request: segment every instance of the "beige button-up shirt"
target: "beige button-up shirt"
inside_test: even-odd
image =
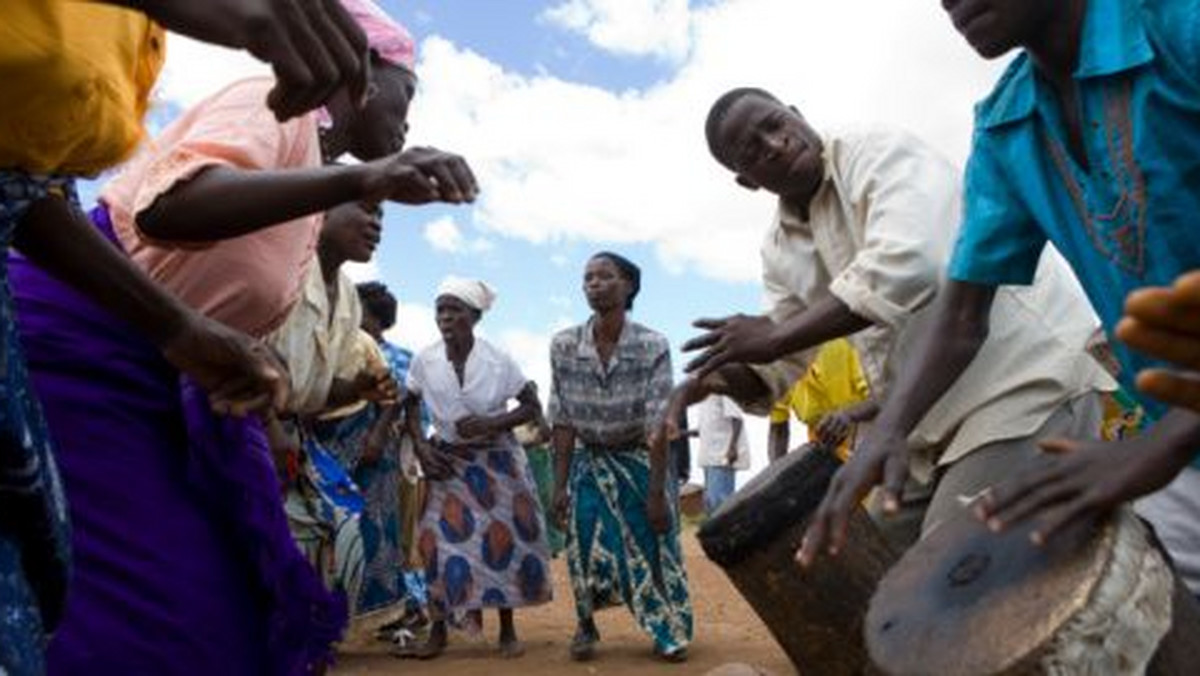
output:
[[[345,273],[339,271],[336,307],[330,307],[321,268],[316,260],[306,270],[300,299],[294,305],[281,326],[266,337],[265,341],[277,350],[287,363],[292,391],[288,407],[290,411],[302,414],[315,414],[325,409],[330,389],[335,378],[353,379],[364,364],[357,345],[362,310],[355,286]]]
[[[826,178],[812,200],[808,221],[781,201],[775,224],[767,233],[761,249],[767,306],[776,322],[832,294],[875,325],[849,338],[860,356],[872,392],[886,396],[889,385],[932,322],[931,302],[946,281],[945,271],[961,217],[960,173],[928,146],[910,135],[887,131],[832,136],[824,140]],[[975,360],[910,434],[914,475],[926,480],[935,463],[949,463],[986,444],[1033,434],[1059,404],[1093,389],[1112,390],[1116,384],[1083,349],[1098,322],[1076,282],[1057,253],[1043,257],[1036,282],[1030,287],[1002,287],[995,296],[989,337]],[[747,403],[747,409],[763,413],[803,374],[812,352],[806,351],[755,369],[770,388],[770,399]]]

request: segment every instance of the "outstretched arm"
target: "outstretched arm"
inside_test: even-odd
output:
[[[63,199],[51,196],[33,205],[17,230],[13,246],[35,263],[84,294],[122,320],[127,321],[155,344],[172,364],[195,379],[208,393],[215,412],[240,414],[269,407],[282,408],[289,394],[285,369],[264,344],[192,310],[153,281],[95,229],[77,207]]]
[[[227,166],[213,166],[204,169],[188,180],[177,183],[136,216],[139,228],[148,236],[163,241],[204,242],[235,237],[322,211],[347,202],[392,200],[410,204],[422,204],[434,201],[457,203],[473,201],[478,191],[474,176],[463,157],[429,148],[413,148],[376,161],[352,166],[327,166],[309,169],[240,169]]]
[[[777,323],[766,316],[737,315],[720,319],[700,319],[693,324],[697,327],[706,330],[705,334],[688,341],[682,348],[685,352],[699,350],[704,351],[687,365],[686,371],[702,378],[727,364],[767,363],[793,353],[819,345],[829,340],[853,334],[871,325],[871,321],[855,313],[838,297],[830,295]]]
[[[885,511],[896,511],[908,468],[907,436],[928,411],[955,382],[972,361],[987,339],[995,287],[952,281],[944,291],[931,331],[923,337],[914,359],[904,365],[873,426],[846,465],[837,472],[809,527],[797,558],[802,565],[810,565],[823,550],[835,556],[844,545],[850,513],[872,487],[882,482]]]

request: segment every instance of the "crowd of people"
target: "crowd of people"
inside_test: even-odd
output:
[[[954,515],[968,496],[975,516],[996,532],[1033,519],[1033,547],[1131,502],[1155,530],[1180,578],[1200,595],[1200,460],[1200,239],[1186,233],[1200,206],[1200,0],[942,0],[954,26],[985,59],[1022,51],[976,112],[975,142],[964,174],[919,138],[901,131],[823,133],[768,90],[739,86],[715,99],[703,133],[712,156],[744,189],[768,191],[779,206],[761,247],[767,314],[698,320],[687,377],[676,384],[667,337],[630,318],[642,281],[637,264],[608,250],[588,258],[581,282],[591,316],[552,337],[547,407],[514,358],[475,333],[498,294],[481,279],[447,277],[433,298],[441,340],[415,354],[388,341],[398,301],[381,282],[352,283],[342,265],[370,260],[381,237],[382,204],[471,203],[480,190],[468,162],[450,151],[405,147],[409,106],[418,88],[414,38],[370,0],[76,1],[19,0],[6,4],[0,30],[0,86],[10,104],[0,114],[0,341],[0,673],[323,674],[350,623],[374,618],[399,657],[435,658],[448,648],[452,625],[482,628],[486,609],[497,611],[499,656],[523,654],[514,611],[552,600],[551,557],[564,553],[576,612],[571,658],[593,659],[600,639],[595,612],[624,605],[665,662],[685,661],[695,622],[680,542],[678,438],[695,403],[710,514],[728,498],[749,455],[741,410],[771,416],[771,459],[787,454],[792,413],[842,462],[795,556],[800,567],[845,549],[849,513],[864,500],[890,543],[902,551]],[[185,111],[147,143],[142,116],[165,55],[166,29],[248,52],[272,65],[275,75],[234,82]],[[80,205],[75,180],[120,165],[93,205]]]

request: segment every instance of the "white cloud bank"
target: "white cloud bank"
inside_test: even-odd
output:
[[[487,250],[489,234],[540,242],[561,240],[652,243],[669,270],[688,269],[714,279],[750,281],[758,278],[757,244],[774,208],[770,198],[738,189],[728,174],[709,158],[703,138],[703,120],[713,99],[728,88],[746,84],[762,86],[798,106],[819,129],[880,125],[904,127],[923,137],[961,164],[968,146],[972,103],[986,93],[1000,66],[983,62],[963,43],[935,0],[728,0],[689,10],[684,0],[567,0],[550,3],[542,16],[545,30],[563,29],[581,32],[598,47],[616,54],[679,58],[673,77],[648,89],[615,92],[546,75],[522,75],[434,35],[424,39],[420,51],[421,92],[412,110],[412,142],[445,147],[464,154],[475,168],[483,191],[464,224],[433,224],[425,232],[431,243],[470,255]],[[160,95],[189,105],[235,77],[266,71],[246,56],[175,37]],[[484,233],[474,241],[463,236],[464,226]]]
[[[733,0],[690,11],[687,55],[672,78],[646,90],[614,92],[545,75],[521,75],[435,35],[422,43],[422,89],[412,112],[413,141],[447,146],[469,157],[484,191],[473,211],[475,225],[487,231],[537,242],[571,240],[653,243],[668,269],[689,269],[716,279],[753,280],[758,278],[757,244],[774,208],[771,199],[736,188],[731,176],[709,158],[701,130],[709,105],[723,90],[743,84],[762,86],[799,107],[819,129],[888,125],[906,128],[925,138],[961,164],[969,142],[972,103],[986,92],[1000,67],[980,61],[960,39],[934,0]],[[615,2],[574,0],[555,7],[563,15],[590,17],[588,23],[633,31],[643,17],[664,5],[653,0],[629,3],[639,9],[618,13]],[[630,51],[589,30],[588,35],[598,46],[623,54]]]
[[[582,35],[595,45],[618,54],[633,56],[652,56],[673,62],[680,62],[687,54],[690,42],[690,14],[687,0],[568,0],[545,10],[540,17],[544,22]]]

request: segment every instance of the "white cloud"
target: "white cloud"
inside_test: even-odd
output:
[[[384,334],[388,340],[411,350],[415,353],[441,340],[441,336],[437,328],[432,307],[425,305],[400,302],[397,309],[397,319],[395,325]]]
[[[465,253],[482,254],[494,250],[496,244],[484,237],[468,238],[464,236],[459,225],[450,216],[443,216],[427,224],[424,228],[424,236],[427,242],[436,250],[453,254],[461,254]]]
[[[758,243],[775,206],[765,194],[742,191],[708,155],[702,130],[708,106],[725,89],[744,84],[763,86],[799,106],[819,129],[888,125],[910,129],[961,164],[969,143],[972,102],[987,92],[1000,67],[979,60],[960,39],[936,2],[925,0],[739,0],[692,10],[692,47],[672,78],[648,89],[614,92],[541,74],[520,75],[435,35],[422,44],[422,85],[412,113],[413,142],[446,146],[469,158],[483,190],[473,210],[473,224],[484,231],[535,242],[566,240],[654,243],[662,264],[672,271],[693,270],[710,278],[752,281],[759,277]]]
[[[760,85],[797,104],[819,129],[886,124],[910,129],[961,163],[969,142],[972,103],[986,92],[1000,67],[978,59],[956,34],[938,4],[929,0],[729,0],[689,10],[684,0],[560,0],[544,16],[555,24],[583,32],[599,46],[616,51],[682,55],[672,77],[650,88],[616,92],[540,74],[518,74],[435,35],[424,40],[421,51],[421,90],[411,115],[413,143],[439,145],[464,154],[472,164],[484,192],[466,216],[427,225],[426,236],[440,250],[464,254],[487,252],[499,235],[537,243],[563,241],[654,244],[661,264],[673,272],[690,271],[715,279],[750,281],[758,279],[758,242],[774,208],[768,196],[741,191],[707,153],[701,127],[709,105],[724,89],[743,84]],[[268,70],[246,55],[173,36],[159,95],[187,106],[236,78]],[[636,33],[634,24],[662,32],[651,38]]]
[[[437,219],[427,224],[424,228],[424,236],[426,240],[435,250],[453,253],[461,250],[463,243],[463,238],[460,228],[451,217],[446,216]]]
[[[566,0],[544,11],[540,18],[545,22],[582,35],[598,47],[621,55],[638,56],[653,56],[675,62],[682,60],[687,54],[690,41],[690,16],[687,0]]]

